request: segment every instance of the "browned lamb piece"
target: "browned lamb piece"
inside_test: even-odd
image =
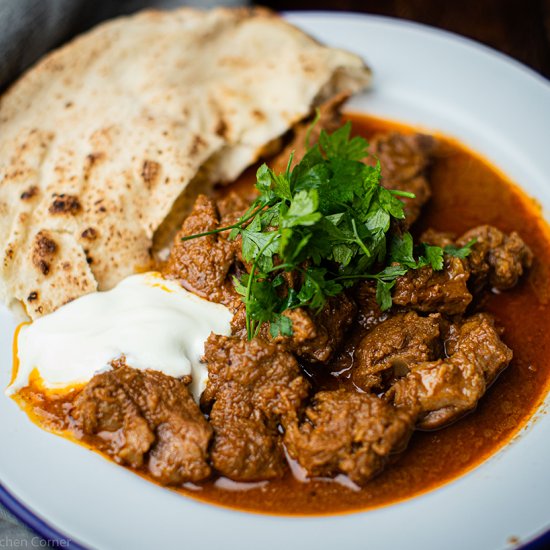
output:
[[[443,247],[450,245],[461,247],[476,239],[469,256],[463,259],[447,256],[442,271],[435,271],[429,266],[416,270],[412,270],[402,277],[398,278],[393,293],[393,301],[394,305],[412,309],[422,312],[438,312],[449,315],[463,314],[473,298],[472,293],[477,294],[487,286],[500,290],[506,290],[516,285],[521,275],[532,265],[532,252],[515,231],[508,236],[492,226],[480,226],[469,231],[455,241],[452,234],[428,230],[421,237],[419,241]]]
[[[473,228],[456,240],[453,234],[437,232],[431,229],[423,233],[420,240],[427,243],[443,247],[450,245],[462,247],[475,240],[470,253],[463,262],[470,275],[467,284],[474,295],[489,287],[499,290],[506,290],[515,286],[525,271],[532,266],[533,255],[530,249],[521,238],[517,232],[512,232],[509,236],[493,226],[485,225]]]
[[[309,393],[309,385],[302,375],[296,359],[280,345],[266,342],[258,338],[248,341],[233,337],[211,335],[205,344],[205,360],[208,364],[209,379],[201,401],[206,408],[211,407],[210,422],[214,430],[214,440],[211,450],[212,464],[219,473],[237,481],[251,481],[277,478],[283,475],[287,467],[282,445],[279,427],[295,417]]]
[[[216,200],[216,206],[219,213],[221,226],[227,226],[236,223],[241,216],[248,210],[253,199],[251,196],[249,201],[244,197],[233,191],[231,191],[223,196]],[[251,192],[252,195],[255,194]]]
[[[436,141],[433,137],[422,134],[406,135],[393,132],[385,134],[376,134],[371,141],[370,150],[374,157],[368,161],[372,164],[376,159],[380,160],[382,179],[382,184],[385,188],[414,193],[415,198],[402,198],[405,205],[406,225],[410,226],[417,220],[424,205],[430,198],[431,192],[427,176],[427,170],[430,164],[432,155],[435,149]]]
[[[299,358],[309,363],[325,363],[329,361],[341,345],[347,332],[354,322],[357,308],[355,302],[343,293],[337,296],[329,298],[319,314],[303,308],[286,311],[285,315],[291,319],[293,324],[293,335],[289,337],[279,337],[275,340],[282,342]]]
[[[390,312],[382,312],[376,298],[376,282],[369,280],[364,280],[356,284],[354,290],[354,298],[358,307],[357,321],[365,329],[370,330],[380,323],[388,319],[391,314]]]
[[[306,409],[304,421],[300,424],[296,421],[287,426],[284,441],[289,453],[306,471],[309,476],[334,476],[338,474],[344,474],[357,484],[364,484],[382,470],[391,454],[402,451],[405,447],[413,430],[415,418],[404,409],[396,408],[374,395],[341,389],[334,391],[321,391],[315,395],[312,405]]]
[[[449,357],[429,362],[419,362],[410,366],[410,372],[394,384],[387,393],[387,398],[396,405],[419,413],[418,427],[425,429],[436,429],[447,425],[474,408],[489,386],[503,369],[507,367],[512,358],[512,352],[501,340],[491,317],[487,314],[477,314],[465,320],[461,325],[453,327],[451,335],[446,344]]]
[[[284,336],[280,334],[275,337],[271,337],[269,324],[265,324],[260,333],[264,339],[282,344],[303,361],[311,364],[328,362],[332,358],[343,342],[346,334],[354,322],[356,313],[356,305],[347,295],[343,294],[336,297],[331,297],[318,314],[308,308],[287,309],[284,313],[292,322],[292,336]],[[243,304],[237,310],[232,322],[232,334],[246,339],[246,311]]]
[[[208,448],[212,435],[212,430],[192,398],[185,382],[156,371],[140,371],[121,364],[112,370],[94,376],[75,401],[72,413],[76,428],[102,451],[112,456],[117,462],[136,468],[145,467],[154,479],[163,484],[179,484],[189,481],[199,481],[209,477],[211,470],[208,464]]]
[[[220,217],[215,202],[204,195],[199,195],[191,212],[184,222],[182,227],[176,236],[167,262],[163,270],[163,275],[167,278],[174,279],[187,289],[202,297],[214,302],[222,303],[232,308],[236,308],[240,300],[228,276],[229,271],[235,260],[238,251],[235,242],[229,241],[220,234],[214,234],[182,242],[182,237],[211,231],[220,228]]]
[[[498,290],[506,290],[515,286],[525,270],[531,267],[533,258],[532,252],[515,230],[508,236],[497,228],[487,225],[483,225],[470,230],[457,240],[457,246],[464,246],[474,239],[476,240],[471,253],[467,259],[471,275],[471,285],[475,291],[485,286],[489,286]]]
[[[253,195],[247,199],[233,191],[232,191],[215,201],[216,206],[220,216],[219,227],[227,227],[236,224],[239,220],[247,211],[254,199]],[[242,253],[242,238],[238,234],[234,240],[229,240],[230,231],[227,231],[220,234],[218,238],[228,248],[234,252],[234,256],[233,261],[238,260],[236,265],[241,272],[249,272],[252,266],[244,260]]]
[[[456,245],[456,236],[454,233],[437,231],[431,228],[422,233],[419,240],[421,243],[425,243],[443,248],[447,246],[452,246]]]
[[[449,315],[463,314],[472,300],[467,284],[470,274],[463,261],[455,257],[446,257],[443,270],[435,271],[429,266],[416,270],[410,270],[403,276],[397,279],[393,293],[393,305],[426,313],[437,312]]]
[[[354,384],[365,391],[381,388],[384,374],[399,377],[407,373],[410,365],[423,361],[428,361],[438,358],[441,353],[441,329],[442,319],[439,314],[433,314],[427,317],[420,317],[416,312],[398,313],[378,325],[363,337],[355,350],[352,378]]]

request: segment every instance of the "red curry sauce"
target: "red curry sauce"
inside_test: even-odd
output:
[[[283,480],[249,484],[235,483],[223,478],[202,483],[196,486],[189,484],[176,491],[211,503],[256,512],[290,515],[331,514],[365,510],[394,503],[433,489],[452,480],[478,465],[511,440],[533,415],[550,387],[550,311],[548,307],[550,272],[550,230],[543,220],[537,204],[486,161],[457,142],[444,136],[438,136],[441,144],[431,172],[432,197],[415,228],[417,234],[428,227],[459,234],[477,225],[491,224],[507,232],[517,230],[534,252],[535,260],[531,272],[513,290],[488,297],[482,308],[495,316],[498,324],[505,329],[503,340],[515,352],[512,363],[481,400],[476,410],[449,427],[433,432],[415,432],[406,451],[365,487],[358,490],[336,480],[299,481],[290,473]],[[51,420],[51,427],[55,430],[55,418],[60,415],[72,396],[52,398],[49,402],[41,392],[28,388],[22,392],[20,403],[35,420]],[[397,130],[403,133],[415,132],[414,128],[361,115],[349,115],[356,133],[368,137],[379,131]],[[336,360],[333,369],[341,372],[339,381],[335,372],[313,377],[314,386],[325,387],[346,382],[350,362]],[[229,188],[245,195],[251,194],[255,173],[251,170]]]
[[[196,489],[180,489],[181,492],[211,503],[258,512],[281,514],[331,514],[363,510],[394,503],[433,489],[453,480],[481,463],[513,438],[538,408],[550,387],[550,310],[548,306],[550,275],[550,230],[543,220],[538,205],[488,162],[453,139],[438,135],[441,146],[431,172],[432,199],[425,208],[415,230],[419,233],[428,227],[460,234],[477,225],[491,224],[507,232],[517,230],[534,252],[535,260],[530,274],[514,289],[488,298],[482,309],[495,315],[498,324],[505,329],[503,340],[514,352],[514,360],[481,400],[475,411],[447,428],[432,432],[415,432],[406,451],[365,487],[358,491],[344,486],[336,481],[312,481],[305,483],[298,481],[290,474],[282,481],[272,481],[260,485],[234,484],[234,490],[219,489],[216,482],[201,483]],[[394,130],[404,133],[415,132],[415,128],[362,115],[349,115],[356,133],[368,137],[376,132]],[[249,192],[253,178],[250,172],[232,187],[242,193]]]

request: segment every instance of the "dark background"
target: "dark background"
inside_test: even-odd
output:
[[[265,0],[261,2],[254,2],[279,11],[304,10],[329,10],[352,11],[403,18],[448,30],[472,38],[507,54],[528,65],[550,79],[550,0],[337,0]]]

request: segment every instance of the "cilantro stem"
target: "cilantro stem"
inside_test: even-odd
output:
[[[413,193],[399,190],[391,189],[390,188],[390,193],[395,196],[399,197],[412,198],[410,199],[416,198],[416,195]]]
[[[337,276],[332,280],[336,282],[346,280],[353,280],[368,279],[379,280],[385,282],[390,282],[403,275],[405,273],[389,274],[378,273],[376,274],[361,274],[351,275]],[[409,269],[407,267],[405,271]]]
[[[279,232],[273,232],[272,236],[268,240],[264,246],[258,253],[252,264],[250,273],[248,278],[245,297],[245,304],[248,304],[250,300],[252,285],[255,278],[255,273],[258,261],[262,256],[263,254],[279,235]],[[257,335],[257,330],[260,327],[252,327],[251,321],[248,308],[247,307],[245,321],[248,339],[251,340]]]
[[[272,273],[279,270],[283,270],[288,268],[292,269],[296,269],[297,267],[295,264],[285,263],[274,266],[265,272],[268,273]]]
[[[288,163],[287,164],[285,175],[286,175],[287,179],[290,179],[291,175],[291,168],[295,153],[293,150],[290,154]]]
[[[377,274],[358,274],[356,275],[337,276],[332,280],[336,282],[346,280],[372,279],[378,280],[382,278]]]
[[[243,224],[255,217],[257,213],[261,211],[266,205],[262,204],[250,214],[244,218],[240,218],[235,224],[221,228],[205,232],[182,237],[180,241],[184,241],[191,240],[197,238],[211,235],[220,233],[231,229],[242,228]]]
[[[351,221],[353,232],[355,237],[355,241],[361,248],[367,257],[369,257],[372,255],[362,240],[359,236],[357,230],[355,219],[352,218]]]
[[[310,141],[312,132],[314,128],[319,121],[321,117],[321,113],[319,108],[317,107],[315,112],[315,116],[313,120],[308,128],[306,132],[305,141],[306,148],[309,149],[311,148]]]

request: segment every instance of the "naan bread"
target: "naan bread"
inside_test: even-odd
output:
[[[153,235],[200,170],[202,186],[214,181],[230,181],[260,156],[262,149],[310,112],[314,104],[343,90],[354,92],[367,86],[371,73],[359,57],[344,51],[326,47],[266,10],[179,10],[170,12],[147,11],[103,24],[53,53],[22,77],[0,100],[0,299],[9,304],[23,303],[30,318],[36,318],[85,293],[112,287],[121,279],[149,265]]]

